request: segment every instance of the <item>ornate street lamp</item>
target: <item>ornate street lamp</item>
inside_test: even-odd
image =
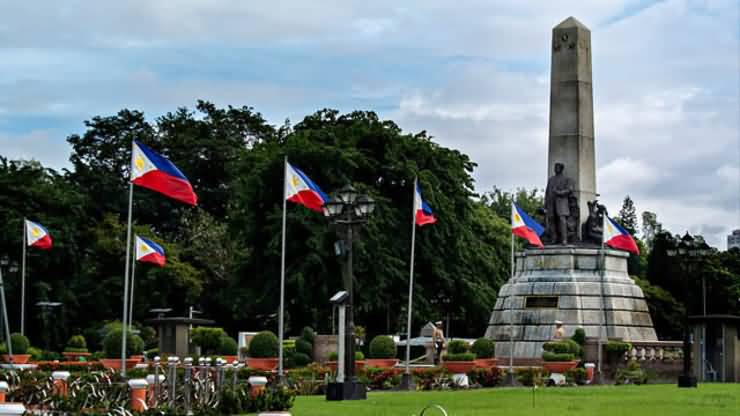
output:
[[[676,258],[680,268],[684,273],[684,277],[685,293],[689,294],[689,280],[691,277],[692,265],[701,262],[704,257],[712,254],[715,251],[702,240],[694,238],[688,232],[680,239],[674,238],[671,245],[666,251],[669,257]],[[678,387],[697,387],[697,378],[691,374],[691,346],[689,322],[690,308],[689,296],[688,295],[685,307],[686,312],[685,316],[683,348],[683,371],[678,380]],[[702,303],[703,315],[706,315],[706,286],[704,273],[702,273]],[[700,367],[703,373],[705,354],[705,339],[702,339],[701,358],[701,363]]]
[[[361,195],[349,184],[334,193],[330,199],[324,206],[324,214],[335,227],[339,240],[335,246],[336,254],[344,261],[343,276],[343,285],[349,296],[347,307],[346,316],[344,373],[346,377],[343,393],[343,399],[366,399],[365,387],[358,382],[355,373],[355,341],[354,337],[355,329],[353,318],[353,241],[357,239],[358,234],[355,228],[366,223],[375,206],[374,200],[366,195]]]

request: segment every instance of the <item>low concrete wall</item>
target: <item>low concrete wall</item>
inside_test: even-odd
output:
[[[336,352],[337,350],[338,339],[337,335],[319,335],[317,334],[314,339],[313,352],[313,357],[316,362],[323,364],[328,361],[328,357],[331,352]]]

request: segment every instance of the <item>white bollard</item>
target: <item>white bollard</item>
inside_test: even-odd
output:
[[[24,415],[26,411],[25,406],[21,403],[0,403],[0,416],[9,416]]]

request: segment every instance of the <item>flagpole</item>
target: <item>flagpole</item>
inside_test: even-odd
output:
[[[412,205],[412,216],[411,220],[412,230],[411,247],[410,270],[408,304],[407,319],[407,332],[405,358],[406,358],[405,375],[408,380],[408,386],[411,386],[410,363],[410,345],[411,335],[412,313],[413,288],[414,282],[415,241],[416,229],[416,219],[415,221],[416,211],[417,189],[418,177],[415,177],[412,190],[413,194]]]
[[[607,324],[607,320],[605,304],[604,288],[605,266],[605,247],[602,234],[602,240],[600,247],[600,260],[601,265],[600,276],[600,296],[601,316],[602,324],[599,332],[597,373],[599,377],[599,383],[603,384],[602,366],[603,342],[604,338],[608,336],[606,329]],[[604,225],[607,220],[605,214],[602,223],[602,233],[605,231]]]
[[[134,291],[135,277],[135,272],[136,258],[135,253],[132,257],[131,266],[131,290],[129,299],[128,322],[129,329],[133,331],[133,324],[132,326],[133,318]]]
[[[284,327],[284,301],[285,279],[285,264],[286,242],[286,220],[287,198],[286,192],[288,159],[286,154],[284,161],[284,178],[283,189],[284,187],[282,214],[282,236],[281,259],[280,293],[279,322],[278,334],[279,348],[279,360],[278,373],[279,381],[282,382],[284,377],[283,360],[284,353],[283,349]]]
[[[26,219],[24,216],[23,220],[22,251],[22,258],[21,295],[21,308],[20,331],[21,335],[25,334],[24,330],[25,328],[25,286],[26,274],[27,240],[27,226]]]
[[[127,223],[127,235],[126,250],[125,265],[124,288],[122,334],[121,359],[121,375],[125,377],[126,373],[126,341],[128,329],[127,324],[128,288],[129,290],[129,261],[131,246],[132,211],[133,199],[133,182],[129,182],[128,218]]]
[[[5,330],[5,334],[7,349],[11,364],[14,362],[13,357],[12,345],[11,340],[9,325],[8,321],[7,306],[5,298],[5,291],[1,267],[0,269],[0,299],[2,303],[2,308]],[[25,225],[25,219],[24,222]]]
[[[514,248],[515,240],[513,232],[511,232],[511,237],[510,250],[511,254],[510,261],[510,269],[509,292],[508,300],[509,302],[509,374],[511,385],[514,386],[513,367],[514,348],[513,319],[513,285],[515,261],[514,258]],[[512,212],[514,208],[514,203],[512,197]]]

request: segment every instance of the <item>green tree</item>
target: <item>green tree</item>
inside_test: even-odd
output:
[[[615,219],[618,223],[626,229],[631,235],[636,236],[638,227],[637,216],[636,211],[633,200],[628,195],[624,198],[622,206],[618,214]]]

